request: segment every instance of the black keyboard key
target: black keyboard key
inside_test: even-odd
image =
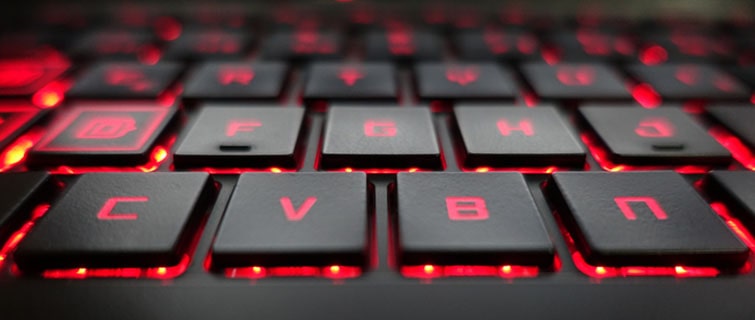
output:
[[[588,126],[594,130],[600,140],[607,148],[609,160],[615,163],[638,165],[710,165],[725,166],[731,162],[731,156],[729,152],[707,133],[703,127],[698,124],[678,107],[666,107],[654,109],[646,109],[636,106],[587,106],[579,108],[580,114]]]
[[[636,54],[636,47],[634,42],[627,36],[614,32],[590,28],[581,28],[575,31],[556,33],[550,37],[550,41],[556,51],[558,61],[573,62],[591,62],[597,59],[611,61],[628,61],[633,59]]]
[[[405,62],[419,60],[423,61],[430,60],[438,60],[442,58],[445,47],[442,38],[437,34],[426,31],[421,31],[399,28],[383,31],[374,31],[365,35],[365,51],[366,59],[371,60],[395,60]]]
[[[485,166],[501,168],[561,166],[578,167],[584,165],[585,152],[573,130],[569,128],[560,114],[551,106],[539,106],[535,108],[489,106],[459,105],[453,109],[462,142],[463,163],[466,168]]]
[[[579,250],[587,262],[593,265],[622,266],[650,266],[654,265],[677,266],[707,266],[738,267],[747,261],[749,250],[726,226],[711,208],[679,174],[672,172],[654,172],[611,173],[599,172],[556,172],[546,184],[546,193],[574,239]]]
[[[169,88],[181,70],[181,65],[173,63],[162,63],[154,65],[144,65],[137,63],[100,63],[87,70],[76,82],[67,94],[71,98],[96,99],[156,99]]]
[[[40,204],[52,191],[51,177],[45,172],[24,172],[22,173],[8,173],[0,175],[0,244],[5,243],[14,232],[17,231],[30,216],[35,206]],[[0,256],[0,263],[6,257]]]
[[[520,173],[491,173],[485,174],[463,173],[399,173],[397,179],[397,218],[400,261],[401,265],[528,265],[549,266],[553,263],[554,249],[525,181]]]
[[[298,145],[305,110],[298,108],[263,107],[251,107],[247,105],[218,105],[206,104],[174,153],[174,164],[178,167],[247,167],[261,168],[273,167],[296,168],[299,150]]]
[[[420,99],[436,100],[481,99],[513,100],[517,93],[517,88],[510,70],[493,63],[465,64],[421,63],[415,67],[419,95]]]
[[[693,99],[720,100],[748,100],[750,92],[738,80],[714,66],[702,64],[668,64],[655,66],[635,65],[629,67],[629,72],[640,81],[651,85],[663,98],[672,100]]]
[[[11,142],[37,122],[41,118],[46,114],[43,110],[24,103],[15,104],[9,103],[0,104],[0,150],[1,150],[8,146]]]
[[[487,27],[483,30],[467,30],[458,32],[453,38],[456,49],[462,59],[473,61],[498,59],[508,61],[529,60],[533,60],[539,57],[540,53],[540,44],[534,34],[526,31],[514,29],[504,29],[491,27]]]
[[[712,171],[703,181],[703,189],[713,200],[722,202],[728,208],[730,213],[743,223],[751,232],[755,231],[755,193],[751,192],[755,189],[755,172],[745,171]]]
[[[241,58],[248,51],[251,40],[251,36],[243,33],[236,33],[217,31],[204,31],[202,32],[192,32],[184,34],[170,43],[163,53],[163,59],[168,60],[198,60],[211,59],[215,60],[222,59],[228,60]]]
[[[327,117],[320,162],[321,167],[327,169],[358,168],[362,169],[383,168],[395,168],[400,169],[414,167],[433,169],[442,168],[440,149],[429,109],[420,107],[412,108],[377,107],[366,108],[358,107],[331,107]]]
[[[368,192],[366,176],[360,173],[285,173],[279,174],[250,173],[241,175],[227,208],[214,242],[212,250],[213,268],[252,266],[319,266],[334,265],[365,266],[367,261],[368,235]]]
[[[115,30],[107,30],[103,31],[96,31],[85,35],[73,44],[68,51],[71,56],[78,59],[91,59],[95,58],[99,59],[122,60],[136,60],[149,51],[154,49],[154,38],[148,32],[138,32]]]
[[[57,165],[78,166],[124,166],[144,164],[149,160],[149,151],[153,148],[162,132],[175,115],[177,109],[164,107],[153,104],[117,104],[75,105],[65,110],[54,119],[47,133],[29,153],[29,164],[33,166],[53,166]]]
[[[632,96],[619,74],[608,65],[598,63],[586,64],[563,64],[551,65],[544,63],[529,63],[522,66],[522,71],[526,78],[533,87],[537,95],[543,99],[570,100],[631,100]]]
[[[48,58],[34,57],[0,59],[0,97],[17,96],[26,97],[30,96],[52,81],[61,76],[68,68],[68,62],[59,56],[57,58],[53,57]]]
[[[297,60],[320,59],[335,59],[342,55],[343,40],[341,36],[334,32],[327,32],[316,30],[299,30],[301,31],[291,32],[285,31],[273,33],[267,37],[261,48],[261,58],[267,60]]]
[[[370,99],[397,100],[397,77],[395,68],[390,64],[384,63],[349,64],[330,63],[316,63],[310,68],[304,91],[304,98],[310,100],[343,100]]]
[[[209,99],[216,100],[249,99],[264,99],[273,100],[281,96],[287,74],[287,68],[284,64],[272,62],[266,63],[217,63],[213,62],[200,65],[190,76],[187,81],[182,95],[184,99],[193,100],[200,100]]]
[[[98,173],[82,175],[70,188],[49,210],[20,244],[14,255],[15,261],[22,271],[36,272],[49,269],[151,267],[177,265],[185,254],[212,199],[214,189],[212,180],[207,173]],[[83,229],[87,236],[82,236]]]
[[[707,112],[716,122],[721,124],[727,129],[732,132],[743,142],[750,148],[755,149],[755,126],[752,125],[755,123],[755,110],[750,106],[717,106],[707,108]]]

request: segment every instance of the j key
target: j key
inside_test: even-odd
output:
[[[120,99],[124,98],[139,99],[155,99],[166,90],[178,75],[181,69],[181,65],[174,63],[162,63],[155,65],[144,65],[137,63],[100,63],[92,67],[81,76],[67,94],[70,98],[99,99]]]
[[[747,171],[713,171],[704,179],[703,187],[705,191],[713,200],[723,202],[732,214],[745,224],[751,231],[755,230],[755,192],[755,172]]]
[[[190,100],[202,100],[207,99],[220,100],[243,99],[265,99],[272,100],[281,96],[287,74],[287,68],[284,64],[272,62],[266,63],[217,63],[213,62],[203,64],[194,71],[186,82],[183,97]]]
[[[634,42],[628,37],[613,32],[588,28],[582,28],[571,32],[562,32],[552,35],[550,38],[551,43],[558,54],[559,61],[578,62],[588,62],[597,59],[616,61],[628,61],[634,58],[636,53],[636,48]]]
[[[660,50],[656,48],[659,48],[664,52],[668,62],[703,62],[713,60],[727,60],[732,58],[732,52],[735,51],[731,43],[727,42],[724,37],[710,34],[700,30],[675,30],[670,31],[665,34],[654,34],[645,38],[644,45],[644,50]]]
[[[471,99],[492,99],[513,100],[518,91],[510,70],[499,66],[493,63],[465,64],[421,63],[416,66],[415,73],[417,78],[419,95],[421,99],[438,100]]]
[[[251,40],[251,36],[243,33],[235,33],[215,31],[207,31],[203,32],[193,32],[182,35],[177,39],[171,42],[165,50],[163,58],[167,60],[178,60],[227,59],[236,59],[242,57],[248,50]]]
[[[609,159],[616,163],[640,165],[681,165],[692,164],[725,166],[731,162],[731,156],[729,152],[707,133],[703,127],[698,124],[678,107],[666,107],[655,109],[647,109],[631,106],[586,106],[580,108],[580,113],[587,125],[597,133],[599,139],[606,145]]]
[[[741,106],[710,106],[706,111],[713,119],[713,120],[722,125],[727,129],[732,132],[743,142],[750,148],[755,149],[755,126],[752,125],[755,123],[755,109],[752,109],[753,106],[743,105]]]
[[[549,266],[553,263],[554,249],[525,181],[520,173],[494,173],[484,174],[462,173],[399,173],[396,184],[397,194],[398,238],[400,249],[400,263],[404,265],[422,265],[431,264],[454,265],[530,265]]]
[[[37,122],[41,118],[47,113],[33,106],[23,103],[16,104],[10,103],[0,104],[0,150],[1,150],[8,146],[11,142]]]
[[[0,175],[0,244],[4,243],[8,240],[12,233],[19,229],[22,225],[30,216],[35,206],[39,204],[49,194],[53,191],[50,176],[45,172],[25,172],[21,173],[8,173]]]
[[[55,165],[92,166],[104,165],[109,166],[122,166],[143,164],[148,161],[149,152],[155,145],[159,136],[174,116],[176,112],[175,108],[168,108],[149,103],[137,104],[113,103],[109,104],[99,103],[95,105],[80,104],[71,106],[61,113],[54,119],[47,133],[30,152],[29,164],[41,166]]]
[[[687,99],[704,99],[713,100],[717,99],[730,100],[748,100],[750,92],[738,80],[714,66],[701,64],[669,64],[667,65],[652,66],[638,65],[630,66],[629,70],[639,81],[650,84],[663,98],[674,100]]]
[[[204,106],[193,125],[184,138],[174,155],[174,164],[178,167],[277,167],[296,168],[299,151],[297,147],[304,115],[303,109],[297,108],[263,107],[252,107],[248,105],[208,105]]]
[[[750,66],[738,66],[727,69],[734,75],[750,87],[751,90],[755,91],[755,65]]]
[[[331,63],[318,63],[311,66],[304,90],[304,98],[310,100],[340,100],[369,99],[396,100],[397,96],[396,70],[391,64],[384,63],[347,64]]]
[[[280,265],[287,266],[337,265],[361,266],[366,264],[368,216],[368,191],[366,177],[363,173],[305,173],[287,174],[248,173],[241,175],[227,208],[214,242],[212,252],[213,268]]]
[[[496,59],[505,60],[531,60],[539,57],[540,51],[540,45],[535,35],[529,32],[515,29],[486,28],[482,31],[476,30],[460,31],[454,37],[455,47],[462,59],[475,61],[482,60],[492,60]]]
[[[177,264],[186,251],[214,195],[213,181],[207,173],[97,173],[82,175],[70,188],[49,210],[20,244],[14,255],[15,261],[22,271],[36,272],[49,269],[145,267],[170,266]]]
[[[357,107],[331,107],[326,122],[320,165],[326,169],[355,168],[367,169],[376,168],[406,168],[415,167],[435,169],[442,167],[440,151],[430,112],[428,108],[404,108],[382,107],[367,108]]]
[[[71,56],[80,59],[86,59],[93,58],[102,59],[129,60],[136,60],[143,54],[153,46],[153,37],[146,32],[114,31],[101,31],[93,32],[83,36],[76,42],[71,47],[68,51]]]
[[[284,31],[275,33],[270,35],[263,44],[261,50],[261,58],[268,60],[296,60],[311,59],[315,58],[320,59],[334,59],[340,57],[343,44],[343,40],[341,36],[334,32],[323,32],[316,30],[304,30],[302,31],[290,32]]]
[[[366,58],[370,60],[395,60],[403,61],[426,60],[438,60],[442,57],[444,49],[444,44],[442,38],[437,34],[425,31],[415,31],[408,29],[399,28],[394,30],[369,32],[365,37],[365,48]]]
[[[525,108],[510,106],[476,106],[458,105],[454,111],[463,146],[464,167],[471,168],[482,166],[501,167],[579,166],[583,166],[585,159],[585,152],[573,130],[568,127],[562,117],[553,106],[540,106],[536,108]]]
[[[533,87],[535,91],[542,99],[573,100],[631,100],[631,94],[627,89],[618,73],[607,64],[563,64],[551,65],[543,63],[529,63],[522,66],[522,72]]]
[[[556,172],[546,184],[546,195],[565,223],[586,261],[593,265],[625,266],[676,265],[696,265],[730,267],[738,267],[747,261],[749,250],[726,226],[711,208],[678,173],[660,171],[654,172],[610,173],[600,172]]]
[[[34,57],[32,58],[0,59],[0,96],[4,97],[11,96],[20,96],[27,97],[33,94],[50,82],[62,75],[68,67],[68,63],[61,57]]]

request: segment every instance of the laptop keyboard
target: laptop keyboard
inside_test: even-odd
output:
[[[729,21],[586,19],[433,11],[409,18],[357,8],[338,16],[284,8],[262,16],[225,11],[190,14],[146,10],[95,19],[96,14],[61,14],[55,22],[34,16],[29,24],[6,29],[0,38],[0,230],[2,282],[19,284],[36,279],[172,279],[243,279],[275,283],[287,278],[310,279],[319,285],[380,283],[380,274],[404,284],[433,284],[456,279],[534,281],[584,280],[584,284],[623,279],[752,278],[755,220],[755,130],[755,89],[753,25]]]

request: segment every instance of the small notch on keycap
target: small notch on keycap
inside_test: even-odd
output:
[[[653,150],[660,151],[681,151],[685,149],[685,144],[683,143],[653,143],[652,146]]]
[[[219,147],[220,151],[227,152],[244,152],[249,151],[252,149],[252,145],[232,144],[221,144]]]

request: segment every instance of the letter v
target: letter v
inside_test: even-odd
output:
[[[289,197],[280,197],[280,203],[282,208],[286,216],[289,221],[299,221],[303,219],[311,208],[315,203],[318,199],[315,197],[308,197],[301,206],[299,209],[295,209]]]

